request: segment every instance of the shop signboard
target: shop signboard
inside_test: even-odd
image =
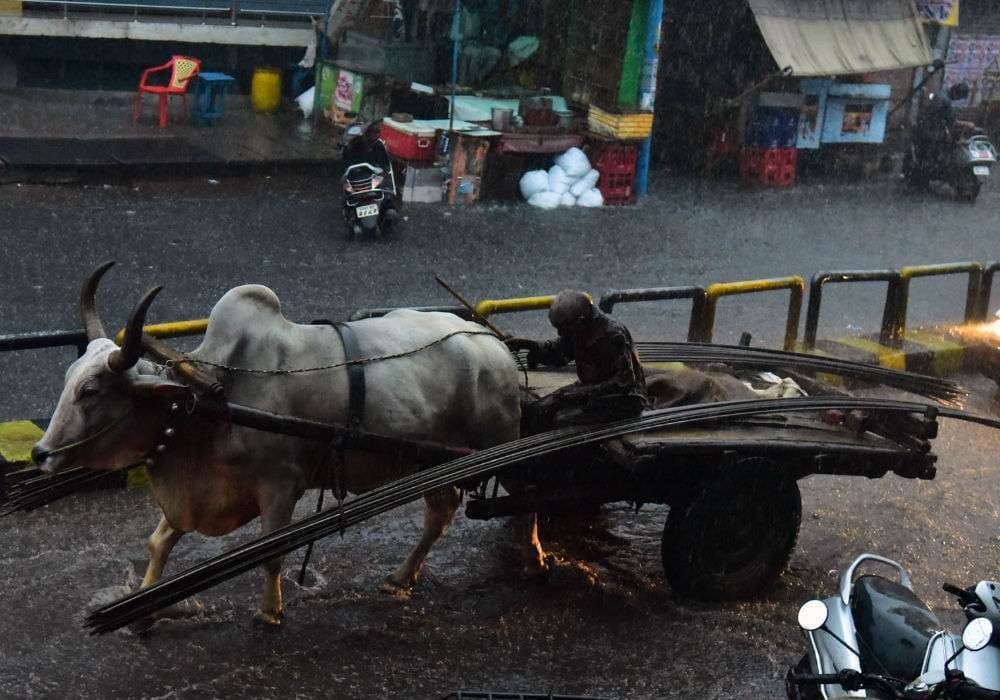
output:
[[[342,112],[360,113],[363,90],[363,75],[344,69],[340,68],[337,75],[337,79],[333,95],[333,104],[335,109]]]
[[[802,98],[799,114],[796,147],[800,149],[819,149],[822,139],[822,131],[825,117],[828,89],[831,81],[822,79],[812,79],[800,81],[800,90]]]
[[[890,85],[867,84],[831,84],[828,89],[822,133],[822,143],[883,143],[891,90]]]
[[[959,22],[959,10],[960,0],[917,0],[917,4],[920,14],[925,20],[948,26],[958,26]]]
[[[959,83],[966,83],[970,88],[970,95],[968,99],[954,102],[955,107],[971,107],[979,104],[983,98],[996,92],[997,80],[988,70],[1000,56],[1000,35],[975,35],[959,34],[951,39],[946,60],[946,70],[944,82],[945,89]]]

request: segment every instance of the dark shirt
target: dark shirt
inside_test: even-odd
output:
[[[542,355],[547,363],[556,364],[574,359],[579,380],[582,385],[599,390],[645,393],[645,378],[628,329],[616,320],[596,310],[595,317],[584,330],[570,337],[562,337],[542,344]]]
[[[344,168],[361,163],[367,163],[379,167],[388,175],[391,167],[390,159],[383,141],[379,138],[370,144],[363,136],[357,136],[346,146],[343,155]]]
[[[946,140],[948,136],[948,130],[952,128],[956,120],[951,101],[944,93],[938,93],[926,104],[918,119],[918,127],[922,137],[926,140]]]

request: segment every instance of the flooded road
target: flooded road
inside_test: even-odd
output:
[[[611,505],[598,518],[543,522],[542,541],[561,563],[547,582],[523,577],[509,520],[473,521],[460,514],[430,555],[423,579],[408,598],[381,593],[380,580],[401,561],[421,532],[422,508],[414,503],[317,544],[306,588],[296,584],[301,552],[285,559],[286,619],[281,630],[259,630],[251,624],[261,577],[252,571],[200,595],[202,609],[189,618],[161,621],[142,639],[125,632],[89,638],[81,627],[84,613],[138,584],[158,511],[146,491],[89,492],[0,522],[0,697],[231,698],[438,698],[462,688],[634,698],[781,698],[785,671],[805,650],[794,616],[805,599],[833,594],[838,573],[865,550],[897,559],[910,571],[917,591],[948,625],[960,626],[962,614],[939,586],[1000,577],[1000,437],[986,428],[944,421],[934,449],[940,457],[935,481],[815,477],[802,481],[803,525],[788,573],[756,601],[708,605],[677,599],[663,579],[659,549],[666,508]],[[291,319],[340,318],[359,306],[448,303],[430,276],[437,271],[473,299],[522,295],[576,286],[598,293],[614,287],[688,284],[846,269],[996,257],[993,192],[985,192],[977,206],[897,197],[892,183],[875,183],[870,189],[836,186],[744,194],[726,186],[663,180],[656,195],[638,209],[549,215],[519,207],[411,208],[407,231],[390,244],[348,244],[340,240],[336,207],[316,181],[257,181],[222,183],[116,183],[106,188],[0,188],[0,213],[7,264],[2,332],[75,327],[78,285],[97,261],[119,259],[98,300],[109,323],[119,323],[147,286],[166,282],[149,321],[204,317],[216,298],[235,283],[264,282],[277,290]],[[73,351],[66,349],[0,356],[0,418],[48,416]],[[729,340],[748,329],[763,343],[780,335],[786,296],[720,308],[718,339]],[[831,293],[823,318],[830,334],[877,326],[882,291]],[[645,305],[622,314],[639,338],[682,338],[688,309]],[[960,279],[913,291],[915,318],[956,319],[965,301]],[[185,537],[174,551],[168,572],[176,572],[253,536],[254,524],[224,538]],[[541,316],[499,317],[506,328],[548,335]],[[970,407],[988,412],[992,383],[966,379],[979,390]],[[299,503],[297,518],[312,512],[313,493]],[[806,203],[818,203],[824,215],[806,212]]]

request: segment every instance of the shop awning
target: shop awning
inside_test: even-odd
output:
[[[810,76],[864,73],[925,65],[932,61],[930,49],[914,4],[912,0],[749,0],[760,30],[779,68],[790,67],[795,76]]]

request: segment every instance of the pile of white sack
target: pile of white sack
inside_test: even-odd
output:
[[[520,181],[520,192],[530,205],[545,209],[554,209],[561,206],[601,207],[604,201],[600,191],[596,187],[599,177],[598,171],[592,168],[589,160],[582,150],[574,147],[556,158],[555,163],[548,171],[542,170],[529,171],[523,175]]]

